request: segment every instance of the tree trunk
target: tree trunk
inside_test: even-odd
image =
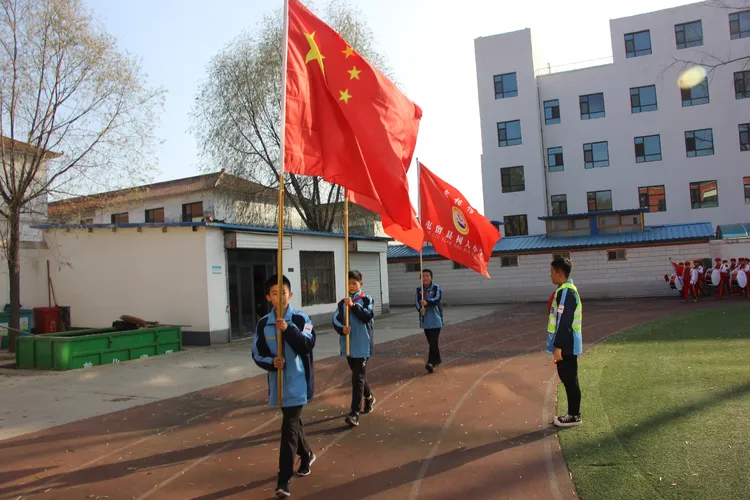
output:
[[[16,340],[18,332],[20,329],[20,310],[21,306],[20,301],[20,210],[15,206],[8,207],[9,241],[5,243],[9,245],[6,257],[9,271],[10,297],[10,312],[8,333],[9,335],[9,352],[14,353],[16,349]]]

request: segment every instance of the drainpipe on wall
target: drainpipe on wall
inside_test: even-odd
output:
[[[551,216],[550,207],[550,201],[547,177],[546,156],[546,151],[543,132],[543,129],[545,121],[543,103],[541,99],[541,92],[538,77],[535,76],[537,91],[538,108],[540,115],[540,129],[541,151],[544,186],[544,196],[545,198],[544,203],[546,216]]]

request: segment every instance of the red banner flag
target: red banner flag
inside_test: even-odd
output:
[[[494,247],[501,237],[499,232],[490,221],[475,210],[458,190],[438,177],[420,163],[420,197],[422,226],[424,230],[425,240],[431,242],[437,253],[456,262],[472,269],[489,278],[487,264],[492,254]]]
[[[678,277],[682,277],[684,273],[685,269],[684,267],[674,262],[671,262],[672,265],[674,269],[675,273]]]
[[[314,15],[297,0],[289,0],[289,13],[285,135],[285,170],[296,174],[321,177],[326,181],[343,186],[353,193],[367,199],[366,208],[387,218],[407,230],[413,227],[412,212],[406,176],[414,151],[422,111],[379,71],[362,58],[339,34]]]

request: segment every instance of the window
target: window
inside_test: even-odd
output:
[[[112,214],[111,217],[111,223],[114,224],[128,224],[129,222],[129,214],[127,213],[120,213],[118,214]]]
[[[648,30],[638,32],[625,34],[625,39],[626,57],[630,58],[648,55],[652,53],[651,46],[650,31]]]
[[[634,139],[635,145],[635,155],[637,163],[660,161],[662,160],[660,139],[660,135],[653,135],[649,136],[637,137]]]
[[[335,270],[334,252],[304,251],[300,251],[300,275],[302,294],[302,307],[323,304],[332,304],[337,303],[335,289]]]
[[[697,21],[675,25],[675,33],[677,49],[681,49],[703,45],[702,21]]]
[[[656,185],[658,186],[639,187],[639,196],[640,208],[648,209],[649,212],[662,212],[666,211],[665,185]]]
[[[561,123],[561,119],[559,103],[558,98],[553,100],[545,101],[544,103],[545,123],[546,125],[557,124]]]
[[[657,101],[655,85],[648,86],[630,88],[631,112],[634,113],[653,111],[657,111]]]
[[[734,78],[735,98],[738,99],[750,98],[750,70],[734,72]]]
[[[145,215],[145,223],[161,223],[165,222],[164,212],[164,208],[159,208],[153,209],[146,210]]]
[[[615,250],[607,250],[607,261],[622,261],[627,260],[627,251],[624,249],[619,249]]]
[[[583,146],[585,166],[586,169],[609,166],[608,147],[608,141],[603,141],[601,142],[584,144]]]
[[[195,202],[197,203],[185,204],[183,205],[182,209],[183,219],[182,217],[183,222],[190,222],[199,221],[203,219],[203,202]]]
[[[567,259],[570,260],[570,252],[561,252],[559,253],[553,253],[552,258],[553,256],[553,260],[563,259]]]
[[[605,117],[605,107],[603,93],[592,94],[579,96],[580,111],[582,120],[585,120]]]
[[[513,120],[515,121],[501,122],[497,123],[498,133],[498,142],[500,147],[518,145],[522,144],[520,120]]]
[[[567,204],[567,197],[566,193],[561,195],[551,195],[552,214],[553,216],[560,215],[565,215],[568,213]]]
[[[506,256],[501,258],[501,267],[518,267],[519,265],[519,260],[518,256]]]
[[[563,149],[562,147],[553,147],[547,149],[548,166],[549,172],[558,172],[564,170]]]
[[[708,81],[706,77],[702,82],[690,88],[685,89],[681,89],[682,103],[683,107],[705,104],[709,103],[709,96]]]
[[[84,219],[80,220],[79,224],[82,225],[86,226],[89,225],[93,225],[94,221],[93,218],[86,218],[88,219]]]
[[[419,273],[421,268],[420,264],[418,263],[405,263],[404,272],[407,273]]]
[[[469,269],[467,267],[459,263],[455,262],[453,262],[453,270]]]
[[[505,216],[504,220],[505,236],[515,236],[528,235],[527,215],[521,215]]]
[[[744,177],[743,180],[744,188],[745,204],[750,204],[750,177]]]
[[[504,193],[525,191],[524,170],[523,166],[513,167],[501,168],[501,176],[502,192]]]
[[[729,14],[730,37],[732,40],[750,37],[750,10],[743,11]]]
[[[495,98],[498,99],[513,97],[517,97],[518,93],[517,80],[516,73],[506,73],[508,74],[496,75],[494,76]]]
[[[688,131],[685,132],[685,140],[687,157],[709,156],[714,154],[712,129],[700,129],[702,130]]]
[[[718,196],[717,181],[703,181],[703,182],[690,183],[690,188],[691,208],[693,209],[718,207]]]
[[[750,151],[750,123],[739,124],[739,131],[740,151]]]
[[[604,190],[600,191],[588,192],[587,195],[588,211],[592,212],[611,211],[613,206],[612,201],[612,194],[611,190]]]

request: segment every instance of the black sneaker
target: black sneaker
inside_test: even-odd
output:
[[[576,426],[581,425],[582,421],[580,415],[575,416],[567,414],[555,418],[553,422],[555,426],[560,427],[572,427]]]
[[[426,369],[428,373],[433,373],[434,369],[433,365],[431,363],[427,363],[425,366],[425,370]]]
[[[274,496],[274,498],[278,499],[287,498],[291,496],[289,485],[289,483],[284,483],[286,484],[278,484]]]
[[[297,472],[297,476],[304,477],[310,475],[311,471],[311,465],[316,461],[316,457],[314,453],[310,452],[309,460],[303,460]]]
[[[355,427],[359,425],[359,414],[355,412],[354,411],[345,418],[345,422],[349,425],[353,427]]]
[[[371,413],[374,409],[374,408],[376,401],[376,400],[373,394],[369,399],[365,399],[364,407],[362,412],[363,414],[367,414]]]

